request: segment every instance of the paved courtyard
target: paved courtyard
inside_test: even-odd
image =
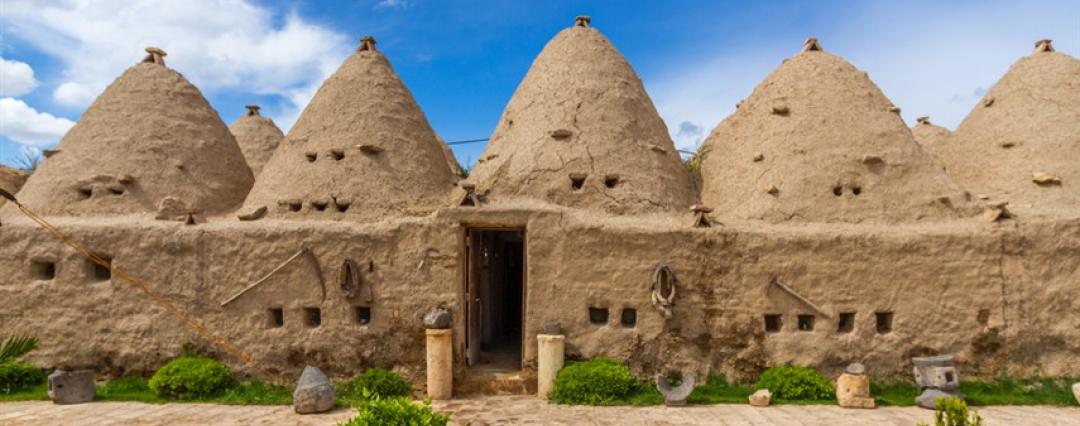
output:
[[[534,397],[498,396],[433,403],[437,410],[452,413],[453,424],[464,425],[549,425],[781,425],[897,425],[912,426],[921,421],[932,423],[932,412],[912,407],[885,407],[873,410],[852,410],[831,406],[779,406],[756,408],[745,405],[717,405],[674,408],[662,407],[584,407],[551,405]],[[0,425],[247,425],[334,425],[353,417],[355,410],[339,409],[327,414],[302,416],[294,414],[289,406],[230,406],[206,404],[146,404],[130,402],[104,402],[63,406],[41,401],[0,403]],[[1080,407],[982,407],[977,409],[988,425],[1015,426],[1080,425]]]

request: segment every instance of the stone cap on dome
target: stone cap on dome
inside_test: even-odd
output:
[[[148,55],[141,62],[148,63],[152,63],[160,65],[165,66],[164,58],[168,54],[163,50],[156,47],[146,47],[145,50]]]

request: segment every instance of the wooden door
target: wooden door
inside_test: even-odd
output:
[[[468,230],[466,239],[467,273],[465,287],[466,337],[466,364],[470,366],[478,364],[480,359],[481,339],[481,313],[479,288],[480,276],[480,270],[482,266],[481,251],[481,232],[477,230]]]

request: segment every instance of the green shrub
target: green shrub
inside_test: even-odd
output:
[[[414,394],[411,386],[399,374],[380,368],[370,368],[341,387],[339,394],[344,400],[359,401],[368,398],[364,397],[365,392],[369,395],[383,398],[402,397],[410,397]]]
[[[38,340],[30,336],[9,336],[0,346],[0,364],[14,361],[32,351],[36,349],[38,345]]]
[[[958,398],[950,397],[938,398],[935,402],[935,426],[983,426],[982,418],[975,412],[969,412],[967,405],[964,401]],[[920,426],[925,425],[925,423],[920,423]]]
[[[149,381],[149,385],[159,396],[180,399],[197,399],[215,396],[220,393],[232,383],[230,370],[223,364],[207,357],[191,355],[186,355],[174,359],[158,370]]]
[[[18,361],[9,361],[0,363],[0,394],[7,394],[41,385],[46,381],[46,375],[44,371],[30,364]]]
[[[426,401],[422,404],[414,403],[403,397],[382,398],[365,391],[361,395],[360,403],[357,408],[359,415],[341,425],[346,426],[446,426],[449,421],[449,416],[433,411],[430,407],[430,401]]]
[[[625,397],[635,389],[636,381],[626,366],[613,360],[604,358],[597,358],[592,360],[568,364],[557,373],[552,393],[551,400],[557,403],[568,404],[603,405],[614,403]]]
[[[769,368],[763,373],[754,387],[757,389],[769,389],[774,398],[785,400],[831,400],[835,397],[833,384],[831,380],[812,368],[786,365]]]

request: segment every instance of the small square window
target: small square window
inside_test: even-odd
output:
[[[318,308],[304,308],[305,318],[305,325],[309,327],[317,327],[321,325],[321,310]]]
[[[47,260],[33,260],[31,263],[31,275],[36,280],[51,280],[55,278],[56,272],[56,265],[54,262]]]
[[[765,314],[764,319],[766,332],[774,333],[781,331],[782,327],[782,316],[778,314]]]
[[[355,318],[358,324],[365,325],[369,324],[372,318],[371,315],[371,307],[355,307]]]
[[[111,270],[112,260],[109,256],[97,255],[99,257],[110,267],[104,266],[96,262],[88,261],[90,266],[91,276],[95,281],[107,281],[111,280]]]
[[[798,329],[801,331],[811,331],[814,329],[815,315],[797,315],[797,321]]]
[[[845,313],[840,313],[838,322],[837,331],[839,333],[847,333],[852,332],[854,328],[855,318],[855,313],[851,312],[847,312]]]
[[[268,311],[268,323],[269,327],[274,328],[278,328],[283,326],[284,322],[283,308],[278,308],[270,308]]]
[[[602,325],[607,323],[609,316],[609,312],[607,308],[589,307],[589,319],[592,324]]]
[[[882,334],[888,333],[892,331],[893,321],[894,316],[893,312],[879,312],[875,314],[876,320],[876,327],[877,333]]]
[[[625,327],[630,328],[634,327],[636,324],[637,315],[636,317],[636,310],[631,308],[624,308],[621,313],[620,318],[620,324]]]

